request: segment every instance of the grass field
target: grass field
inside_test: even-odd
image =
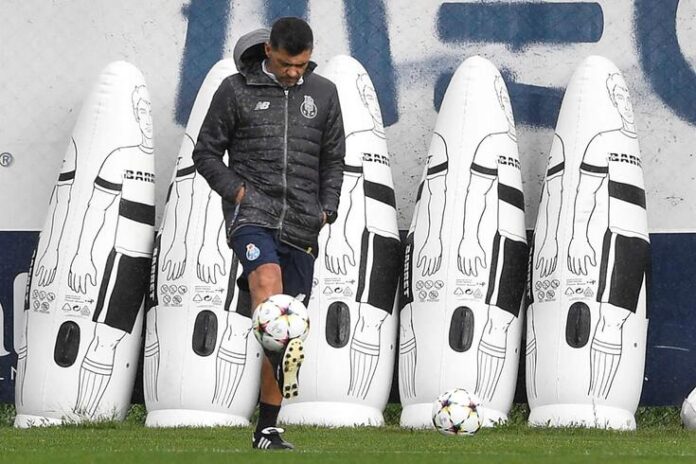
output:
[[[576,429],[547,429],[531,428],[526,425],[526,408],[516,405],[507,425],[492,429],[485,429],[472,437],[444,437],[433,431],[411,431],[398,428],[398,407],[390,405],[385,415],[388,425],[382,428],[324,429],[309,427],[288,427],[285,437],[299,448],[293,452],[265,452],[252,450],[250,446],[251,428],[179,429],[148,429],[143,426],[145,414],[143,406],[134,406],[124,423],[105,423],[87,426],[74,425],[57,428],[18,430],[11,428],[14,410],[11,406],[0,405],[0,462],[23,463],[172,463],[320,463],[431,463],[568,463],[696,463],[696,433],[683,430],[680,424],[677,408],[657,408],[641,409],[637,416],[638,428],[637,432],[616,432]]]

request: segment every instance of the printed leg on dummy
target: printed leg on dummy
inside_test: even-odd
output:
[[[78,391],[74,412],[91,419],[95,416],[98,407],[111,379],[117,346],[127,333],[102,323],[95,323],[94,336],[90,344],[80,367]]]
[[[359,307],[359,317],[354,330],[350,346],[350,372],[351,376],[348,395],[358,398],[366,398],[379,361],[381,327],[388,314],[383,310],[362,302]]]
[[[416,350],[416,342],[413,324],[412,304],[408,304],[401,310],[400,336],[399,357],[399,370],[401,379],[402,391],[405,397],[411,398],[416,396],[415,388]]]
[[[489,401],[493,398],[505,361],[508,329],[514,318],[513,314],[491,305],[488,309],[488,317],[479,345],[477,356],[477,379],[475,392],[482,401]]]
[[[591,376],[588,394],[593,398],[606,399],[612,387],[613,381],[619,366],[622,352],[622,331],[624,323],[630,314],[628,310],[603,302],[600,306],[600,315],[591,344],[591,356],[590,360]]]

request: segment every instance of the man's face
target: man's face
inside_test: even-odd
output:
[[[294,86],[304,74],[308,67],[312,52],[311,49],[306,50],[295,56],[291,56],[288,52],[281,48],[275,49],[269,43],[265,43],[265,50],[268,59],[267,66],[269,71],[274,74],[279,82],[285,87]]]
[[[135,110],[139,127],[144,137],[148,139],[153,139],[153,128],[151,112],[151,102],[140,99],[137,104]]]
[[[622,119],[632,125],[634,121],[634,114],[628,90],[620,86],[615,86],[613,92],[613,101]]]
[[[503,110],[507,120],[510,128],[514,129],[514,118],[512,110],[512,106],[509,97],[507,93],[501,91],[499,94],[499,100],[501,107]]]
[[[375,91],[373,87],[369,86],[365,86],[362,91],[362,96],[363,100],[375,123],[379,128],[383,128],[383,123],[381,113],[377,96]]]

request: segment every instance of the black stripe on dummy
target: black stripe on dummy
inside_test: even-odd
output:
[[[630,184],[623,183],[609,180],[608,189],[609,196],[635,205],[645,209],[646,207],[645,191],[643,189]]]
[[[122,184],[117,184],[109,182],[98,176],[95,180],[95,184],[100,187],[106,190],[117,192],[120,192],[122,189]]]
[[[134,221],[140,223],[152,226],[154,226],[155,220],[155,207],[151,205],[146,205],[142,203],[130,201],[122,198],[120,201],[119,214],[123,217]]]
[[[359,275],[360,277],[358,282],[357,295],[359,296],[363,294],[365,287],[365,276],[367,272],[367,257],[369,242],[369,238],[370,234],[365,228],[362,233],[361,242],[361,254],[359,266]]]
[[[96,322],[98,320],[98,316],[104,306],[106,295],[108,288],[108,283],[111,277],[111,274],[114,270],[114,266],[116,255],[117,253],[112,249],[108,255],[104,270],[104,274],[102,278],[102,283],[99,291],[97,300],[96,309],[93,316],[93,320]]]
[[[564,170],[565,166],[565,162],[562,162],[548,169],[547,173],[547,177],[550,177]]]
[[[392,207],[392,208],[396,208],[395,195],[394,190],[390,187],[377,183],[372,182],[365,180],[363,186],[364,184],[364,193],[367,198],[370,198],[388,205]]]
[[[412,232],[407,235],[404,245],[404,255],[403,274],[401,290],[401,296],[400,301],[402,310],[407,305],[413,302],[413,296],[412,285],[414,280],[412,277],[414,274],[413,264],[414,246],[414,233]]]
[[[174,185],[173,181],[172,183],[170,183],[168,188],[165,200],[165,203],[169,202]]]
[[[67,172],[62,173],[59,175],[58,182],[62,182],[71,181],[75,178],[75,174],[76,172],[74,169],[73,171]]]
[[[157,233],[155,239],[151,263],[149,289],[146,299],[145,310],[147,312],[154,307],[159,306],[158,293],[158,273],[159,257],[161,250],[161,233]]]
[[[34,250],[32,256],[29,268],[29,272],[26,286],[25,290],[24,301],[24,310],[26,311],[30,309],[31,292],[31,288],[33,276],[33,273],[38,246]]]
[[[353,174],[362,175],[364,169],[360,166],[356,167],[356,166],[345,165],[344,168],[344,173],[347,174]]]
[[[493,177],[497,177],[498,173],[498,172],[497,168],[488,168],[475,163],[472,163],[471,167],[471,171],[484,176]]]
[[[500,201],[503,201],[516,207],[519,209],[524,211],[524,199],[523,192],[518,189],[499,183],[498,188],[498,196]]]
[[[609,254],[611,250],[611,232],[608,228],[605,232],[602,244],[602,248],[600,266],[599,283],[597,291],[597,299],[600,303],[603,299],[603,295],[607,287],[606,283],[608,271]]]
[[[424,185],[424,182],[421,182],[418,187],[416,198],[416,202],[418,202],[421,198]]]
[[[596,166],[589,164],[583,162],[582,164],[581,162],[580,170],[590,174],[597,174],[606,175],[608,172],[608,167],[606,166]]]
[[[181,169],[177,171],[176,176],[178,178],[184,177],[192,174],[195,173],[195,166],[192,165],[192,166]]]
[[[448,167],[448,162],[444,162],[436,166],[429,168],[427,174],[428,177],[431,177],[442,172],[447,171]]]
[[[489,275],[489,282],[488,291],[486,296],[485,301],[488,304],[491,300],[494,293],[497,282],[496,278],[497,264],[499,257],[499,251],[500,247],[501,237],[497,230],[494,237],[493,248],[491,256],[490,270]]]

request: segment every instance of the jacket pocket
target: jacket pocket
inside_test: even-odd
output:
[[[244,197],[241,202],[236,204],[223,200],[223,215],[225,226],[225,233],[228,245],[230,242],[231,234],[238,221],[240,214],[241,206],[244,201]],[[246,193],[245,196],[246,199]]]
[[[317,211],[318,211],[317,215],[318,219],[318,224],[317,229],[321,229],[323,220],[323,209],[318,199],[316,199]]]

